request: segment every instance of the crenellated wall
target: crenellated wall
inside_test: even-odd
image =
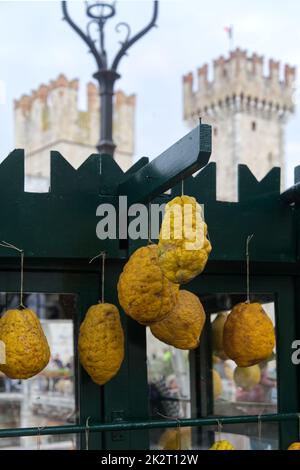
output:
[[[196,81],[191,71],[183,77],[184,119],[191,128],[197,124],[199,117],[213,126],[213,146],[212,159],[218,163],[218,173],[217,194],[219,199],[226,200],[237,200],[237,164],[247,164],[259,180],[274,166],[281,167],[284,175],[285,160],[284,155],[284,132],[287,119],[295,111],[294,97],[296,69],[288,65],[281,69],[280,63],[270,58],[266,72],[264,64],[264,57],[254,54],[249,57],[246,50],[236,49],[226,58],[222,56],[213,61],[213,73],[210,79],[208,63],[198,68]]]
[[[46,188],[49,184],[50,160],[49,161],[50,149],[54,149],[64,154],[70,163],[76,168],[81,165],[88,155],[96,151],[96,145],[99,139],[100,101],[96,84],[91,82],[86,85],[87,103],[87,111],[82,111],[78,107],[79,80],[68,80],[62,73],[57,79],[52,81],[48,85],[43,84],[29,95],[24,95],[14,103],[15,113],[15,147],[26,149],[26,157],[25,168],[29,189],[35,190],[34,185],[39,191],[41,186]],[[114,139],[117,145],[115,159],[125,171],[131,166],[134,149],[134,131],[135,95],[127,96],[123,91],[117,91],[115,95],[115,103],[113,129]]]

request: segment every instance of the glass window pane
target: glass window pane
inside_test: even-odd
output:
[[[150,419],[185,418],[191,417],[191,398],[190,385],[189,362],[189,352],[177,349],[171,346],[164,344],[153,336],[149,328],[147,328],[147,358],[150,407]],[[159,448],[161,437],[165,430],[157,429],[150,431],[150,448]]]
[[[76,296],[72,294],[53,294],[31,293],[25,295],[24,302],[27,307],[35,311],[39,317],[51,350],[51,358],[47,367],[39,375],[27,380],[14,380],[10,379],[0,372],[0,428],[46,427],[51,426],[67,425],[75,422],[77,417],[75,396],[74,347],[74,322],[76,307]],[[19,437],[17,438],[4,438],[0,440],[0,448],[36,448],[38,439],[34,437]],[[76,437],[68,435],[60,436],[44,436],[40,437],[41,444],[47,448],[70,448]],[[1,315],[8,309],[17,308],[19,301],[19,294],[0,293],[0,307]]]

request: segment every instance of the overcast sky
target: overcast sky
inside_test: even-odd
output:
[[[187,132],[182,119],[182,75],[219,56],[228,53],[229,45],[223,26],[234,24],[234,45],[259,54],[298,66],[300,71],[300,2],[296,0],[209,0],[161,0],[157,29],[153,30],[138,43],[131,48],[129,54],[121,63],[120,72],[123,76],[116,85],[127,93],[137,93],[136,134],[136,157],[145,156],[154,157]],[[0,159],[4,158],[14,146],[13,127],[13,99],[64,73],[69,78],[79,78],[83,87],[96,69],[92,56],[87,53],[87,48],[62,19],[60,1],[0,1]],[[152,12],[152,2],[119,0],[117,4],[118,17],[108,26],[107,48],[112,55],[120,39],[114,31],[115,24],[120,21],[129,21],[133,31],[142,26],[149,20]],[[288,171],[288,185],[293,183],[293,169],[300,161],[300,111],[287,125],[286,148]],[[69,6],[74,18],[84,22],[84,2],[72,1]],[[84,93],[80,92],[80,106],[85,107]],[[300,108],[299,92],[296,98]]]

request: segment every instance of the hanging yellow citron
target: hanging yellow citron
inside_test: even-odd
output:
[[[175,347],[181,349],[189,350],[194,349],[198,346],[200,337],[205,321],[205,313],[202,305],[197,296],[185,290],[179,291],[177,304],[169,315],[164,319],[151,325],[150,324],[151,331],[155,337],[167,344]]]
[[[27,379],[36,375],[46,367],[50,358],[50,351],[48,343],[40,322],[35,312],[26,308],[24,309],[14,309],[6,311],[0,320],[0,341],[3,347],[0,369],[5,375],[12,379]]]
[[[191,450],[191,427],[185,427],[179,428],[179,427],[175,429],[167,429],[161,436],[159,440],[159,448],[163,450]]]
[[[95,383],[102,385],[106,383],[116,375],[122,363],[124,356],[124,336],[123,329],[121,324],[119,312],[116,306],[106,303],[100,303],[90,307],[87,312],[85,318],[80,327],[78,345],[80,362]]]
[[[218,399],[221,395],[223,390],[222,380],[219,373],[214,369],[212,369],[213,390],[213,392],[214,400]]]
[[[239,387],[243,388],[245,390],[249,390],[255,386],[255,385],[259,384],[261,376],[261,371],[259,365],[256,365],[258,364],[248,367],[236,367],[234,371],[234,378],[235,384]]]
[[[228,441],[226,440],[221,440],[216,442],[215,442],[209,450],[235,450],[234,446]]]
[[[233,308],[226,321],[223,335],[224,351],[230,359],[234,360],[239,367],[248,367],[259,363],[269,358],[272,353],[275,343],[275,334],[272,322],[259,303],[239,303]]]
[[[214,353],[217,356],[224,360],[228,359],[228,358],[224,351],[223,344],[223,336],[224,326],[228,316],[226,313],[222,312],[223,313],[219,313],[212,323],[211,325],[212,339],[212,345]]]
[[[161,320],[169,315],[176,304],[179,290],[179,286],[168,281],[164,276],[158,263],[158,248],[155,244],[140,248],[134,252],[124,267],[123,271],[120,276],[118,284],[118,295],[119,301],[126,314],[130,316],[141,324],[147,325]]]
[[[159,264],[165,276],[172,282],[181,284],[188,282],[203,271],[207,262],[209,254],[211,250],[211,245],[207,237],[207,226],[203,220],[201,207],[194,197],[184,195],[176,197],[167,204],[161,228],[159,239]]]
[[[289,446],[287,450],[300,450],[300,442],[295,442],[293,443]]]

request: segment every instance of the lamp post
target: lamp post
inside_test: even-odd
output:
[[[77,25],[69,15],[67,2],[62,0],[62,7],[64,18],[73,29],[82,39],[86,43],[96,62],[98,70],[92,76],[98,81],[99,87],[101,116],[100,123],[100,139],[96,149],[101,153],[105,153],[113,156],[115,148],[112,135],[113,127],[113,99],[115,82],[120,76],[117,70],[122,57],[127,54],[128,49],[136,42],[144,36],[155,24],[158,13],[158,0],[153,1],[153,10],[152,17],[148,25],[131,37],[131,28],[127,23],[121,22],[116,25],[116,31],[119,32],[121,27],[126,28],[126,38],[121,42],[121,46],[109,67],[105,43],[105,34],[104,29],[107,20],[115,16],[116,12],[115,2],[111,3],[97,1],[92,4],[86,2],[86,14],[90,19],[87,25],[86,33]],[[91,27],[94,23],[97,27],[99,35],[98,41],[92,38],[91,31]]]

